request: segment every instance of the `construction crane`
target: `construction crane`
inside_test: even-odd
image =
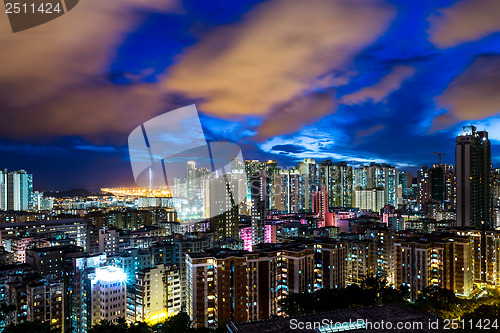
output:
[[[433,154],[439,155],[439,165],[442,165],[442,156],[447,154],[443,153],[431,152]]]

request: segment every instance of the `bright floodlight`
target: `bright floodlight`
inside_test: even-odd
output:
[[[106,267],[101,267],[96,269],[96,279],[103,282],[122,282],[126,281],[127,277],[126,273],[121,268],[112,266],[104,266]]]

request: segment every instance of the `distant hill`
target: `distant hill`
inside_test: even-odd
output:
[[[47,197],[61,198],[74,197],[83,197],[95,195],[103,195],[100,193],[94,193],[89,191],[85,189],[72,189],[70,190],[63,191],[49,192],[44,192],[44,196]]]

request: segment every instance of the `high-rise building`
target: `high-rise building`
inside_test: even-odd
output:
[[[370,240],[354,240],[346,242],[347,255],[346,253],[346,285],[355,284],[359,284],[366,278],[374,274],[374,265],[375,267],[373,252],[373,242]]]
[[[86,333],[93,323],[89,322],[88,303],[89,300],[87,296],[90,291],[91,284],[85,282],[89,272],[95,272],[95,269],[104,266],[106,263],[107,258],[105,254],[93,255],[95,256],[85,255],[72,258],[72,270],[70,276],[70,280],[67,295],[69,299],[67,306],[68,311],[65,315],[68,319],[71,333]]]
[[[344,162],[336,163],[335,164],[330,161],[324,161],[319,167],[319,184],[316,188],[324,187],[328,191],[329,207],[352,207],[353,203],[353,199],[354,177],[353,168]]]
[[[0,172],[0,209],[7,210],[22,211],[26,211],[30,209],[33,201],[33,180],[32,175],[23,170],[15,171],[7,173],[5,169]]]
[[[90,271],[84,280],[85,286],[85,307],[84,313],[87,320],[87,328],[103,320],[107,320],[113,322],[117,322],[118,318],[126,318],[126,303],[127,299],[126,288],[126,281],[127,277],[123,270],[119,268],[111,266],[105,266],[96,268]]]
[[[388,227],[372,227],[368,229],[366,233],[373,244],[373,271],[376,276],[380,276],[386,279],[387,283],[393,285],[395,282],[395,275],[394,277],[395,266],[394,234],[392,229]]]
[[[204,196],[205,216],[210,218],[210,230],[215,233],[216,240],[221,240],[229,238],[238,239],[238,219],[240,204],[238,201],[238,193],[240,193],[242,184],[241,180],[242,174],[232,174],[228,173],[223,176],[218,177],[214,176],[205,179],[205,192]]]
[[[456,199],[455,191],[456,185],[455,174],[453,165],[442,164],[438,165],[434,164],[431,169],[424,165],[418,172],[417,177],[418,188],[417,199],[417,203],[422,212],[432,217],[436,208],[440,211],[454,211]]]
[[[463,133],[456,137],[456,149],[455,153],[456,161],[457,194],[457,226],[472,226],[477,228],[492,227],[492,197],[490,188],[491,172],[491,145],[486,131],[476,131],[476,127],[472,126],[467,126],[463,128]]]
[[[492,207],[493,205],[493,223],[492,228],[496,228],[500,227],[500,168],[497,168],[492,170],[492,193],[493,199],[492,197],[493,202]]]
[[[486,280],[485,282],[490,286],[496,288],[500,286],[500,232],[496,230],[489,230],[484,232],[485,242],[485,255],[487,259],[485,262]]]
[[[46,220],[40,220],[27,222],[11,223],[0,223],[0,237],[1,241],[11,238],[22,236],[53,237],[56,234],[63,234],[70,238],[74,239],[77,246],[86,247],[87,227],[88,221],[77,218],[72,219]]]
[[[280,316],[284,314],[279,302],[291,293],[301,293],[314,291],[315,277],[319,277],[323,272],[327,274],[326,281],[322,280],[315,284],[335,282],[339,284],[344,282],[336,274],[330,276],[329,271],[330,267],[319,266],[315,269],[314,260],[316,254],[321,261],[321,247],[314,253],[314,243],[309,246],[296,246],[292,245],[284,247],[263,246],[256,252],[246,254],[247,276],[247,312],[249,320],[261,320],[268,319],[272,316]],[[325,252],[325,261],[335,266],[338,262],[337,252],[333,250],[331,259]],[[340,267],[336,266],[335,273],[340,272]]]
[[[37,270],[41,276],[50,281],[60,281],[64,279],[67,272],[67,268],[65,264],[66,260],[70,260],[72,258],[81,256],[83,252],[82,248],[72,245],[63,245],[59,246],[54,246],[38,248],[34,248],[26,250],[26,263],[31,267]]]
[[[417,177],[418,186],[417,203],[421,211],[429,217],[434,217],[438,210],[442,210],[445,196],[444,177],[444,169],[440,166],[434,165],[430,170],[427,166],[423,166],[418,172]]]
[[[395,167],[385,164],[371,163],[368,169],[368,177],[367,188],[383,188],[385,193],[385,205],[389,205],[397,207],[398,183],[398,171]]]
[[[261,161],[253,160],[251,161],[245,161],[245,172],[247,179],[247,184],[250,184],[251,177],[260,173],[260,171],[265,171],[265,173],[269,179],[268,186],[266,189],[266,196],[270,202],[268,204],[271,208],[273,205],[271,202],[273,196],[269,193],[271,190],[271,184],[274,184],[275,179],[274,177],[278,170],[277,162],[275,160]],[[247,199],[249,203],[251,199],[250,186],[248,186],[247,193]]]
[[[358,187],[364,189],[368,188],[368,180],[369,168],[366,166],[361,166],[355,169],[354,170],[354,178],[353,183],[354,181],[354,187]]]
[[[327,215],[334,215],[329,213],[329,207],[328,192],[325,187],[321,187],[319,191],[313,191],[312,196],[312,211],[317,214],[319,219],[318,223],[318,227],[331,226],[334,224],[331,217],[327,224]]]
[[[99,230],[99,253],[106,253],[106,255],[111,256],[115,255],[119,253],[119,245],[120,235],[119,231],[115,229],[111,229],[107,227],[104,227]]]
[[[472,262],[473,258],[473,240],[467,236],[444,234],[425,234],[423,235],[409,235],[409,237],[403,237],[395,240],[396,262],[396,285],[402,285],[408,287],[410,290],[411,299],[416,299],[421,291],[428,286],[436,286],[452,290],[459,296],[468,297],[472,294],[474,278]]]
[[[302,201],[301,200],[302,182],[302,178],[298,169],[285,169],[283,170],[277,170],[274,177],[274,181],[272,185],[271,194],[272,198],[270,207],[284,213],[297,213],[303,211]]]
[[[305,159],[298,164],[298,169],[300,172],[302,180],[301,195],[302,206],[305,212],[310,212],[312,209],[312,192],[317,191],[319,183],[318,182],[318,177],[317,170],[318,166],[314,159],[309,158]]]
[[[6,293],[4,299],[7,303],[14,306],[14,310],[6,318],[7,323],[12,324],[19,324],[28,321],[37,321],[46,322],[50,324],[52,328],[62,331],[65,329],[63,321],[64,316],[63,311],[63,284],[61,281],[51,282],[41,278],[37,274],[31,275],[26,275],[22,274],[9,276],[5,286]]]
[[[443,164],[440,166],[443,168],[444,176],[444,201],[443,208],[447,211],[456,211],[456,182],[455,165]]]
[[[314,270],[315,274],[314,283],[314,289],[316,290],[324,288],[335,289],[340,289],[346,287],[345,275],[346,277],[346,247],[344,243],[340,242],[320,242],[313,245],[315,253],[315,266]]]
[[[386,192],[383,188],[366,189],[356,188],[354,192],[354,207],[358,208],[362,210],[370,210],[376,212],[380,211],[386,204],[385,196]]]
[[[67,328],[63,326],[64,322],[63,306],[64,292],[62,281],[57,281],[49,282],[43,279],[40,279],[31,281],[26,285],[27,311],[27,321],[35,321],[48,322],[54,328],[63,332]]]
[[[493,201],[493,205],[496,206],[500,206],[500,168],[497,168],[492,170],[492,181]]]
[[[246,322],[247,318],[246,303],[247,273],[245,257],[241,253],[228,251],[218,252],[189,254],[186,258],[187,266],[187,312],[190,316],[194,327],[204,327],[215,328],[226,325],[230,322]]]
[[[408,172],[400,171],[399,170],[398,177],[398,204],[405,204],[409,198],[410,194],[410,190],[412,182],[412,174]]]
[[[178,266],[165,266],[161,263],[155,267],[143,269],[136,274],[134,290],[135,298],[130,298],[128,303],[133,303],[135,317],[127,313],[127,320],[132,323],[136,321],[145,321],[150,324],[155,324],[164,320],[180,312],[181,298],[179,271]]]
[[[193,321],[195,327],[222,327],[230,321],[234,323],[268,319],[274,316],[284,315],[280,302],[290,293],[309,293],[322,288],[344,288],[345,281],[346,248],[342,242],[324,240],[326,241],[306,241],[280,245],[262,244],[258,245],[254,252],[248,252],[213,249],[200,253],[190,253],[186,256],[188,293],[187,312]]]
[[[8,172],[6,169],[2,169],[1,171],[0,169],[0,210],[7,210],[7,178]]]
[[[269,201],[267,197],[269,193],[267,190],[270,179],[267,175],[265,169],[250,177],[251,181],[250,183],[251,203],[251,218],[252,240],[252,247],[260,243],[264,243],[265,229],[265,222],[267,214]]]

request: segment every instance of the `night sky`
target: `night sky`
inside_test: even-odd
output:
[[[488,130],[493,147],[493,162],[496,167],[500,159],[500,0],[392,0],[299,0],[239,1],[111,0],[81,0],[78,6],[67,14],[44,25],[19,33],[12,33],[5,13],[0,12],[0,168],[23,169],[34,174],[35,188],[46,190],[81,187],[93,190],[103,186],[134,185],[127,150],[127,136],[138,125],[169,110],[195,103],[202,117],[202,123],[208,139],[233,141],[242,146],[245,159],[277,159],[283,167],[294,166],[302,158],[345,160],[352,163],[385,162],[410,170],[439,161],[430,151],[447,153],[443,162],[454,163],[454,138],[463,125],[474,124],[481,130]]]

